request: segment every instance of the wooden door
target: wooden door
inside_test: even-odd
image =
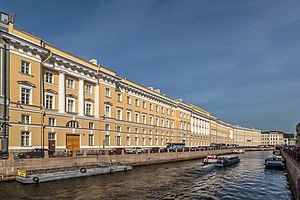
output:
[[[48,149],[52,151],[53,151],[54,154],[56,146],[55,134],[56,133],[48,133]]]
[[[80,136],[78,135],[72,135],[68,134],[66,137],[66,144],[67,148],[69,151],[80,150]]]

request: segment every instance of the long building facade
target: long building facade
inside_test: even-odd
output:
[[[141,146],[146,148],[156,146],[162,147],[171,142],[182,142],[189,146],[208,146],[213,143],[232,144],[243,146],[259,146],[261,130],[241,127],[227,123],[213,116],[207,111],[202,109],[197,106],[173,99],[161,93],[159,89],[155,89],[151,87],[144,87],[118,75],[107,68],[98,64],[96,60],[86,61],[59,49],[39,38],[17,27],[2,13],[0,22],[2,25],[0,38],[2,43],[7,44],[6,68],[8,72],[7,79],[8,90],[6,94],[8,101],[6,116],[8,123],[2,123],[2,127],[5,127],[6,133],[1,133],[1,142],[4,147],[6,142],[4,135],[8,135],[8,151],[20,151],[41,147],[48,148],[54,151],[75,150],[95,150],[122,147],[132,147]],[[0,66],[4,66],[4,58],[2,57]]]

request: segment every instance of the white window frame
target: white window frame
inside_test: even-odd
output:
[[[24,104],[29,105],[32,105],[32,98],[33,94],[32,91],[32,87],[23,85],[20,85],[20,103]],[[29,91],[29,100],[28,104],[27,103],[23,103],[22,100],[22,90],[23,88],[26,89],[30,90]]]
[[[54,83],[54,73],[50,71],[46,71],[45,74],[46,78],[45,76],[45,82],[50,83]],[[48,76],[49,75],[51,76]]]
[[[92,85],[90,84],[86,84],[85,87],[85,93],[88,94],[92,94]]]
[[[66,100],[66,112],[70,112],[75,113],[76,102],[75,98],[67,97]],[[73,101],[73,107],[71,112],[69,109],[69,100],[72,101]]]
[[[88,137],[88,146],[95,146],[95,135],[93,134],[89,134]]]
[[[21,60],[21,64],[20,69],[21,74],[31,75],[31,63],[27,61],[23,60]],[[28,67],[28,73],[26,73],[25,74],[22,70],[23,63],[27,64],[29,65],[24,67],[27,67]],[[26,72],[26,69],[24,68],[25,70],[25,72]]]
[[[122,109],[118,108],[117,109],[116,116],[117,114],[116,118],[119,120],[122,120]],[[119,114],[120,112],[120,116]]]
[[[110,88],[106,88],[105,91],[105,97],[111,97],[111,89]]]
[[[147,123],[147,116],[148,115],[144,114],[142,116],[142,123],[145,124]]]
[[[147,105],[147,104],[144,100],[143,102],[143,108],[146,109]]]
[[[51,126],[56,126],[56,118],[50,117],[48,119],[48,125]],[[55,123],[50,123],[50,121],[53,121]]]
[[[23,131],[22,129],[21,134],[21,146],[24,147],[30,147],[31,145],[31,132],[29,131]],[[26,144],[24,145],[22,135],[22,133],[28,133],[28,140],[28,144]],[[26,138],[27,136],[25,136],[25,143],[26,143]]]
[[[110,146],[111,143],[111,139],[109,134],[108,134],[106,135],[105,136],[105,146]],[[108,136],[108,140],[107,142],[107,138]]]
[[[139,123],[140,114],[137,112],[135,112],[135,122],[138,123]]]
[[[127,134],[126,139],[127,146],[130,146],[130,135],[129,137]]]
[[[22,114],[21,116],[21,120],[22,124],[30,124],[31,122],[31,115],[26,114]],[[24,120],[26,116],[26,119],[28,116],[28,122],[26,122],[26,120],[23,121],[23,116],[24,118]]]
[[[111,106],[106,104],[104,106],[105,117],[111,117]],[[108,107],[108,111],[107,113],[107,109]]]
[[[153,116],[149,116],[149,121],[150,125],[153,125],[154,119],[153,121],[154,117]]]
[[[50,93],[45,93],[45,97],[44,102],[45,100],[44,104],[45,102],[45,108],[50,109],[55,109],[55,95]],[[47,96],[52,96],[53,100],[52,98],[52,108],[47,108]]]
[[[93,103],[91,102],[85,102],[85,115],[92,116],[93,114]],[[87,110],[89,104],[90,106],[90,112],[88,115]]]
[[[135,106],[138,107],[139,107],[139,99],[135,99]]]
[[[117,95],[117,100],[118,102],[122,102],[122,95],[123,94],[119,93]]]
[[[127,104],[130,105],[131,105],[131,97],[129,96],[127,96]]]
[[[89,129],[94,129],[94,127],[95,123],[93,122],[89,122]]]
[[[67,77],[66,80],[67,78],[67,88],[70,89],[75,89],[75,80],[71,78]],[[70,83],[72,84],[69,84]]]
[[[131,119],[131,111],[127,110],[126,111],[126,121],[129,121],[130,123]],[[129,116],[128,118],[128,114],[129,112]]]

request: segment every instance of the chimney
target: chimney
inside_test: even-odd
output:
[[[97,60],[95,59],[91,59],[89,62],[95,65],[97,65]]]

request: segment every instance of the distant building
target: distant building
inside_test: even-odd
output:
[[[288,145],[295,145],[296,143],[296,138],[294,134],[287,134],[285,133],[283,137],[284,141],[285,144]]]
[[[263,145],[270,146],[283,145],[285,144],[284,139],[284,134],[286,133],[279,131],[265,131],[267,132],[262,132],[261,135],[261,144]]]
[[[296,142],[297,146],[300,146],[300,123],[298,123],[296,127]]]

